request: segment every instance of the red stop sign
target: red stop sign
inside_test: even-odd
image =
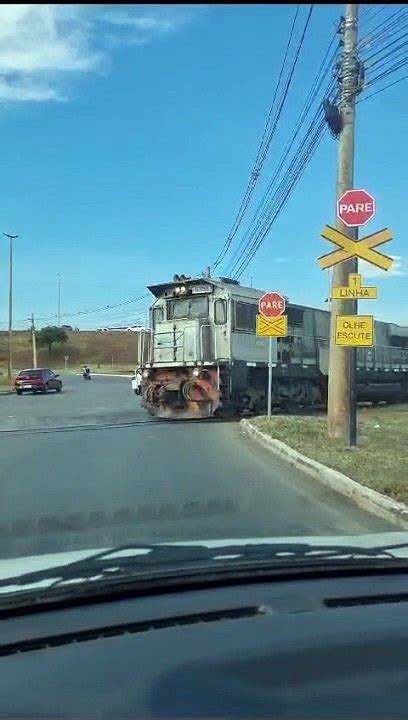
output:
[[[286,305],[285,297],[279,293],[275,292],[268,292],[263,295],[259,300],[259,313],[265,317],[272,318],[278,317],[284,313]]]
[[[337,216],[347,227],[356,227],[365,225],[374,217],[376,210],[375,198],[362,188],[361,190],[351,190],[347,191],[341,196],[337,202]]]

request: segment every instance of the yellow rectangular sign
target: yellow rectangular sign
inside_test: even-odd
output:
[[[362,286],[362,276],[357,273],[349,274],[349,282],[348,286],[332,287],[331,299],[336,300],[350,300],[373,299],[377,299],[378,295],[378,289],[375,287],[366,287]]]
[[[370,347],[374,345],[374,320],[373,316],[365,315],[345,315],[341,316],[336,316],[335,335],[335,345],[355,347]]]
[[[288,326],[287,315],[282,315],[276,318],[267,318],[261,315],[257,315],[256,330],[257,337],[286,337],[288,330]]]

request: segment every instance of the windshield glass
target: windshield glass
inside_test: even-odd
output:
[[[177,299],[169,301],[169,319],[187,319],[206,318],[208,315],[208,299],[205,295],[200,297],[190,297]]]
[[[171,573],[234,566],[321,564],[394,562],[396,544],[403,559],[408,523],[408,263],[405,191],[408,145],[405,141],[407,109],[406,50],[391,39],[408,14],[405,5],[366,5],[244,4],[183,4],[5,5],[2,10],[0,86],[3,178],[0,277],[0,581],[89,559],[54,577],[71,594],[82,571],[85,587],[123,575]],[[125,546],[126,550],[112,570],[110,549]],[[19,593],[24,586],[6,581],[0,593]],[[33,580],[32,594],[52,587]]]

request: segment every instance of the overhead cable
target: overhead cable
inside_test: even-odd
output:
[[[323,83],[330,71],[334,69],[337,52],[337,47],[333,54],[331,52],[337,33],[337,29],[330,42],[313,82],[299,115],[294,125],[293,131],[286,144],[281,155],[267,189],[254,214],[252,219],[241,240],[226,268],[225,272],[228,276],[234,271],[237,266],[239,260],[253,238],[255,232],[262,220],[263,215],[267,212],[267,208],[278,178],[285,164],[290,156],[290,152],[294,145],[296,139],[303,126],[304,122],[312,107],[313,103],[316,99]],[[333,90],[335,81],[331,79],[324,93],[324,97],[328,97]],[[319,103],[317,114],[321,114],[321,97],[319,97]],[[308,131],[309,132],[316,119],[313,119]],[[304,136],[299,148],[301,148],[305,138]]]
[[[237,214],[227,238],[222,249],[212,267],[213,271],[221,263],[229,249],[234,238],[242,222],[250,202],[266,158],[280,118],[291,85],[311,16],[313,8],[313,3],[309,9],[298,45],[282,91],[281,97],[274,113],[277,95],[284,71],[289,50],[292,40],[294,28],[299,9],[298,5],[294,20],[292,24],[286,49],[272,103],[253,169]]]
[[[367,100],[397,84],[403,81],[408,79],[408,75],[405,75],[400,78],[388,84],[376,91],[366,96],[363,96],[360,100],[359,98],[358,102],[363,102]]]

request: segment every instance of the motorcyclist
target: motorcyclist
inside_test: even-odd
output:
[[[136,370],[135,378],[136,382],[137,394],[140,395],[142,391],[142,374],[140,368]]]
[[[86,379],[90,379],[90,369],[86,364],[83,368],[83,377]]]

